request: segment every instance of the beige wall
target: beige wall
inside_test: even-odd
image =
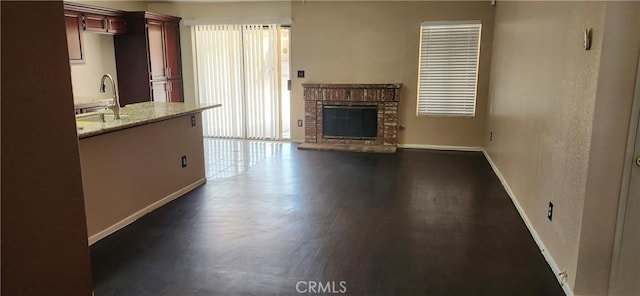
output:
[[[567,271],[569,286],[579,295],[600,295],[606,292],[613,239],[613,231],[627,131],[638,47],[637,3],[626,3],[632,7],[613,8],[616,4],[600,2],[503,2],[498,2],[496,11],[491,78],[489,95],[490,103],[486,132],[494,132],[493,141],[485,140],[485,147],[507,182],[532,225],[561,271]],[[586,28],[593,28],[593,47],[589,52],[582,49],[582,31]],[[546,217],[548,201],[554,202],[554,220],[549,222]],[[622,12],[629,8],[636,18]],[[622,17],[618,23],[611,21]]]
[[[88,234],[91,237],[156,202],[176,192],[205,178],[202,126],[191,127],[190,115],[93,137],[82,139],[79,142],[86,210]],[[187,167],[181,168],[181,155],[187,155]],[[201,122],[201,115],[197,114],[197,122]]]
[[[301,141],[304,137],[304,130],[294,124],[299,119],[304,119],[303,101],[301,84],[307,82],[403,82],[400,120],[407,128],[399,137],[400,143],[481,147],[483,137],[488,86],[493,26],[493,9],[488,2],[332,2],[316,1],[298,2],[275,1],[271,2],[202,3],[149,3],[148,10],[182,17],[186,19],[206,19],[292,18],[291,57],[292,71],[306,70],[306,79],[293,78],[291,111],[292,129],[292,139]],[[416,95],[419,29],[420,22],[431,20],[462,20],[480,19],[483,23],[477,115],[473,118],[416,117]],[[195,99],[195,90],[190,28],[181,24],[181,38],[185,92],[185,100]]]
[[[552,3],[530,2],[500,2],[496,10],[490,93],[490,103],[487,132],[493,132],[493,141],[485,141],[485,147],[511,188],[519,203],[561,270],[567,270],[570,284],[575,280],[575,266],[587,173],[592,121],[604,19],[604,4],[599,2]],[[581,49],[582,38],[581,31],[588,27],[593,28],[594,38],[591,51]],[[550,201],[554,203],[555,212],[553,222],[548,221],[546,217],[547,206]]]
[[[80,163],[75,126],[69,65],[65,34],[62,1],[31,2],[27,1],[1,1],[2,26],[7,30],[2,30],[2,94],[2,146],[1,203],[2,231],[1,269],[2,295],[50,295],[89,296],[92,292],[90,257],[87,241]],[[25,120],[25,112],[36,114],[37,119]]]
[[[301,84],[307,82],[352,82],[356,83],[377,82],[403,82],[399,110],[399,124],[404,125],[406,130],[399,132],[399,142],[403,144],[414,144],[481,147],[483,137],[491,55],[494,10],[489,1],[467,2],[396,2],[351,2],[297,1],[292,4],[293,21],[291,53],[292,71],[305,70],[306,79],[293,78],[291,118],[294,123],[299,119],[304,119],[303,97]],[[478,86],[476,118],[446,117],[416,117],[417,80],[420,22],[435,20],[481,20],[483,25]],[[304,128],[293,125],[291,137],[295,140],[304,139]]]
[[[113,41],[113,36],[109,35],[85,32],[82,31],[85,60],[85,64],[71,64],[71,77],[73,90],[74,102],[80,102],[93,101],[99,99],[110,98],[112,93],[109,86],[104,94],[99,92],[99,86],[102,75],[106,73],[110,74],[117,80],[114,46]]]
[[[274,2],[237,2],[233,3],[229,2],[213,3],[161,3],[153,2],[148,4],[148,11],[182,17],[183,19],[180,25],[183,75],[184,91],[185,101],[187,102],[196,100],[194,77],[193,58],[191,32],[191,27],[184,25],[184,20],[207,19],[233,19],[280,18],[291,18],[291,3],[288,1],[276,1]]]
[[[604,32],[596,95],[596,99],[588,166],[589,167],[582,219],[575,289],[576,295],[602,295],[607,293],[618,206],[618,200],[621,190],[629,127],[636,77],[637,62],[640,49],[640,2],[606,2],[606,8]]]

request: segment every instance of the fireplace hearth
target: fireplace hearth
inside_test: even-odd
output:
[[[305,143],[300,145],[299,149],[343,150],[356,151],[394,153],[397,146],[398,107],[401,84],[397,83],[383,84],[355,84],[333,83],[325,84],[303,83],[305,104]]]

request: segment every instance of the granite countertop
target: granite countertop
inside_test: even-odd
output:
[[[218,107],[222,104],[183,103],[145,102],[128,105],[120,109],[121,119],[117,120],[109,119],[105,122],[93,121],[87,118],[92,116],[95,118],[96,114],[103,113],[113,115],[112,111],[86,113],[76,116],[77,133],[79,139],[95,136],[120,130],[187,115],[200,112],[204,110]]]

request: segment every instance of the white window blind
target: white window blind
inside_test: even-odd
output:
[[[466,21],[462,22],[422,22],[421,29],[417,112],[419,116],[433,115],[444,116],[475,116],[478,68],[481,30],[481,25],[479,21]]]
[[[278,25],[194,25],[193,32],[196,82],[199,101],[209,103],[221,103],[222,107],[203,112],[203,132],[205,136],[215,137],[259,139],[277,139],[281,138],[280,119],[280,93],[279,46]]]

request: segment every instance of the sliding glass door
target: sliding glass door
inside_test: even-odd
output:
[[[194,38],[197,93],[200,101],[208,103],[222,103],[222,107],[203,113],[203,130],[205,136],[216,137],[256,139],[282,139],[282,93],[287,90],[282,88],[281,29],[279,25],[195,25],[194,30]]]

